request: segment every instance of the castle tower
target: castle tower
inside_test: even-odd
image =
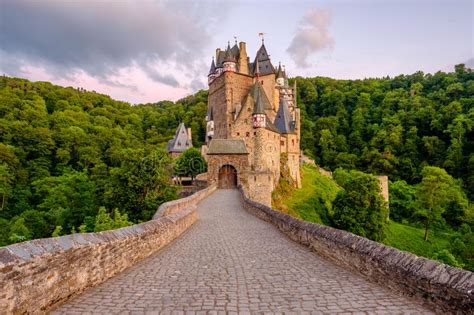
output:
[[[222,178],[226,178],[225,183],[234,183],[241,186],[248,196],[254,200],[271,206],[271,193],[278,183],[281,173],[281,161],[285,162],[283,175],[292,177],[288,181],[296,186],[300,184],[299,165],[299,109],[297,108],[294,90],[288,84],[285,72],[281,64],[275,69],[272,64],[263,41],[251,63],[246,51],[246,45],[243,41],[231,47],[229,42],[225,50],[216,49],[215,62],[211,62],[211,69],[209,75],[208,113],[206,119],[206,144],[202,150],[208,163],[208,178],[210,182],[219,182]],[[237,176],[232,179],[227,176]]]

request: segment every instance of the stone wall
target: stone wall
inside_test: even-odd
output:
[[[244,205],[247,210],[260,218],[273,224],[290,238],[295,241],[309,247],[320,255],[344,267],[348,268],[365,276],[371,280],[406,295],[422,299],[427,305],[439,313],[443,312],[472,314],[474,307],[474,273],[456,268],[389,247],[356,235],[329,227],[298,220],[292,217],[250,200],[243,196]]]
[[[175,239],[190,227],[197,219],[196,204],[215,190],[217,186],[213,185],[189,197],[163,204],[158,210],[153,220],[140,224],[115,230],[96,233],[84,233],[52,238],[33,240],[0,248],[0,314],[6,314],[29,313],[33,314],[44,313],[54,306],[80,293],[86,289],[101,283],[152,254]]]

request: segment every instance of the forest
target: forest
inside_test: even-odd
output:
[[[200,91],[176,102],[164,101],[151,104],[132,105],[112,99],[108,96],[80,89],[59,87],[46,82],[35,82],[2,76],[0,83],[0,246],[29,239],[80,232],[98,231],[148,220],[161,203],[176,197],[176,189],[169,182],[174,167],[164,149],[180,121],[192,128],[193,144],[198,148],[204,140],[207,91]],[[390,218],[398,227],[421,228],[426,220],[430,220],[430,231],[456,233],[460,247],[474,244],[473,224],[474,174],[474,73],[463,65],[457,65],[453,72],[429,74],[419,72],[409,75],[359,80],[339,80],[322,77],[290,79],[290,84],[296,79],[298,104],[302,113],[302,150],[322,167],[333,171],[341,167],[349,171],[339,171],[340,178],[353,176],[365,180],[363,175],[350,170],[379,175],[388,175],[390,180]],[[432,176],[442,179],[443,203],[438,207],[426,207],[432,200],[422,200],[422,188],[429,191]],[[340,228],[351,229],[345,222],[347,217],[343,212],[333,218]],[[341,199],[336,202],[343,209],[347,202]],[[375,233],[373,238],[382,239],[384,235]]]
[[[173,170],[171,160],[164,149],[168,140],[172,138],[180,121],[193,128],[195,145],[200,146],[204,137],[204,119],[207,108],[207,92],[203,91],[174,103],[165,101],[154,104],[132,106],[127,103],[113,100],[108,96],[80,89],[59,87],[47,82],[31,82],[23,79],[1,76],[0,81],[0,246],[25,240],[81,232],[99,231],[149,220],[161,203],[176,198],[176,188],[171,185],[169,179]]]
[[[434,74],[417,73],[389,78],[357,80],[338,80],[320,77],[312,78],[296,78],[298,89],[298,104],[302,110],[302,147],[306,155],[312,157],[320,167],[333,171],[334,179],[330,184],[308,169],[303,173],[317,181],[318,185],[308,182],[308,187],[296,193],[297,198],[291,197],[293,193],[280,188],[279,194],[290,196],[286,203],[297,216],[315,222],[329,225],[424,256],[442,261],[458,267],[474,270],[474,144],[474,73],[460,63],[451,73],[438,72]],[[388,175],[390,182],[389,215],[385,213],[377,194],[376,179],[372,175]]]

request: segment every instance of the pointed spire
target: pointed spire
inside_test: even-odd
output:
[[[232,53],[230,46],[230,42],[229,40],[225,55],[224,62],[235,62],[235,58]]]
[[[263,101],[262,98],[260,89],[261,87],[259,80],[256,83],[256,92],[255,103],[253,111],[253,115],[258,114],[265,114]]]
[[[214,57],[212,57],[212,61],[209,73],[209,75],[214,74],[216,70],[216,66],[215,64]]]
[[[259,63],[258,58],[257,58],[254,65],[254,74],[257,78],[258,80],[260,72],[259,66]]]
[[[281,97],[283,98],[280,98],[280,103],[276,118],[274,124],[276,128],[280,131],[280,133],[284,134],[293,133],[291,121],[291,117],[285,97]]]
[[[279,78],[284,78],[283,72],[281,64],[281,62],[279,62],[279,66],[278,66],[276,78],[278,79]]]

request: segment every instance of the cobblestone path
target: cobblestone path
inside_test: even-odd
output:
[[[393,293],[323,259],[308,249],[291,241],[273,226],[259,219],[243,210],[238,190],[218,190],[199,204],[200,220],[178,239],[165,248],[117,276],[77,297],[53,312],[57,314],[102,313],[160,314],[165,313],[182,314],[257,313],[335,313],[408,313],[413,314],[430,313],[414,300]]]

